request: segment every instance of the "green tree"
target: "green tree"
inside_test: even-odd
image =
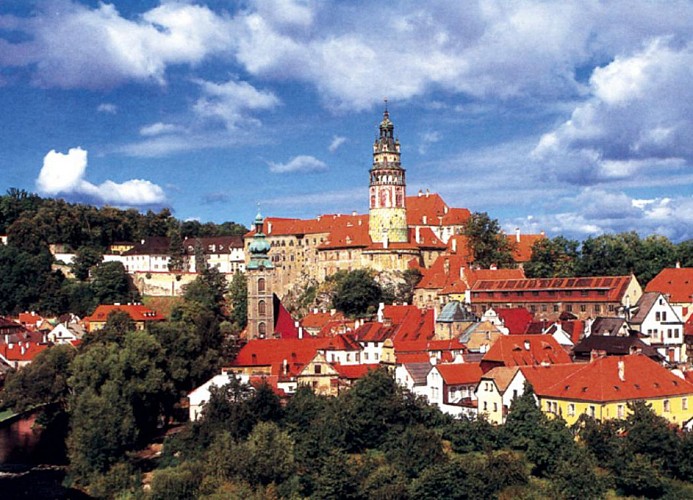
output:
[[[369,271],[365,270],[355,270],[350,272],[342,279],[338,282],[333,299],[333,304],[335,308],[350,316],[361,316],[375,311],[382,297],[382,290]]]
[[[689,239],[681,242],[677,245],[676,250],[676,254],[677,262],[683,267],[693,267],[693,239]]]
[[[414,292],[416,287],[422,278],[422,274],[417,268],[405,270],[402,275],[403,282],[398,285],[395,296],[395,302],[411,304],[413,303]]]
[[[83,246],[77,250],[72,266],[72,270],[75,277],[76,278],[81,281],[85,281],[89,278],[91,270],[102,262],[103,258],[103,253],[100,249],[91,247]]]
[[[93,272],[93,278],[91,283],[91,287],[95,298],[98,303],[103,304],[125,303],[139,300],[139,294],[135,291],[131,292],[129,277],[122,263],[120,262],[104,262],[96,267]]]
[[[22,412],[30,408],[51,403],[57,403],[61,409],[65,410],[67,405],[67,398],[69,393],[67,381],[70,375],[70,366],[76,351],[72,346],[64,345],[57,345],[40,352],[29,365],[18,371],[9,373],[3,390],[0,394],[2,398],[2,404],[18,412]]]
[[[246,460],[247,460],[245,473],[252,484],[258,484],[267,485],[271,483],[279,484],[288,479],[294,472],[294,465],[293,442],[287,433],[283,431],[274,422],[259,422],[248,437],[245,447]]]
[[[187,265],[186,252],[179,230],[175,230],[170,233],[169,247],[168,251],[169,255],[169,260],[168,267],[169,271],[179,273],[187,270]]]
[[[525,264],[524,268],[526,276],[532,278],[570,277],[575,275],[575,270],[579,257],[578,249],[579,245],[578,241],[566,239],[560,235],[552,239],[542,238],[538,240],[533,244],[531,258],[529,262]]]
[[[417,477],[425,468],[445,461],[442,442],[439,436],[434,430],[426,428],[420,425],[408,426],[402,431],[393,432],[391,438],[385,442],[386,456],[388,461],[411,478]]]
[[[240,272],[236,272],[229,286],[229,296],[232,309],[231,311],[230,318],[234,326],[234,329],[239,332],[245,328],[247,324],[247,278],[245,274]]]
[[[474,264],[483,268],[488,268],[494,265],[501,267],[514,267],[513,250],[513,245],[503,232],[497,219],[493,219],[485,212],[474,212],[470,217],[464,226],[463,233],[467,238],[470,252],[474,260]]]

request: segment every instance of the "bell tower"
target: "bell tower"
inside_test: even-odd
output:
[[[249,262],[246,267],[248,301],[247,305],[248,311],[247,334],[248,340],[260,338],[272,338],[274,334],[274,297],[272,285],[272,273],[275,267],[268,255],[271,247],[263,231],[265,221],[259,212],[254,220],[255,234],[248,248],[250,256]]]
[[[379,126],[379,136],[375,141],[373,148],[373,165],[370,171],[369,196],[369,234],[372,242],[382,244],[408,242],[408,233],[405,202],[406,196],[406,186],[405,169],[401,168],[400,155],[400,142],[394,138],[394,125],[390,120],[386,102],[383,118]]]

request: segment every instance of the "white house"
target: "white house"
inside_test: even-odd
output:
[[[671,363],[683,363],[687,361],[684,336],[684,322],[675,309],[670,303],[665,295],[659,292],[645,292],[638,301],[634,315],[629,320],[631,328],[647,336],[651,345]]]
[[[427,378],[432,366],[430,362],[419,362],[415,363],[397,364],[395,371],[395,378],[398,383],[414,394],[429,397],[429,392]]]
[[[427,377],[427,385],[429,402],[436,405],[442,412],[458,417],[465,415],[473,418],[477,413],[476,389],[483,374],[478,363],[445,363],[433,365]]]
[[[189,417],[191,421],[197,421],[200,417],[205,404],[209,401],[211,394],[211,386],[222,387],[231,382],[234,377],[238,379],[242,383],[249,383],[249,376],[242,374],[234,374],[230,372],[222,372],[209,380],[189,393],[188,397],[189,401]]]

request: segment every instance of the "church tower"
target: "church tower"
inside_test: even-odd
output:
[[[247,309],[248,313],[247,334],[247,340],[259,338],[270,338],[274,336],[274,310],[272,282],[272,274],[274,266],[268,255],[271,247],[263,231],[264,220],[259,212],[254,221],[255,234],[248,248],[250,256],[249,262],[246,267],[248,298]]]
[[[389,113],[386,106],[382,120],[379,126],[379,136],[376,140],[373,147],[373,165],[370,172],[369,234],[373,243],[382,243],[386,248],[389,243],[397,243],[408,242],[408,233],[405,202],[406,196],[406,189],[405,170],[401,167],[400,156],[400,145],[398,140],[394,138],[394,126],[389,117]]]

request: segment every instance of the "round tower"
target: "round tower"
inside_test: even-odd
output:
[[[394,126],[389,117],[389,113],[386,106],[382,120],[379,126],[379,136],[375,141],[373,148],[373,165],[370,170],[369,234],[373,243],[382,243],[386,246],[390,243],[397,243],[408,242],[408,234],[405,203],[406,195],[406,188],[405,169],[402,168],[400,160],[400,145],[398,140],[394,138]]]

